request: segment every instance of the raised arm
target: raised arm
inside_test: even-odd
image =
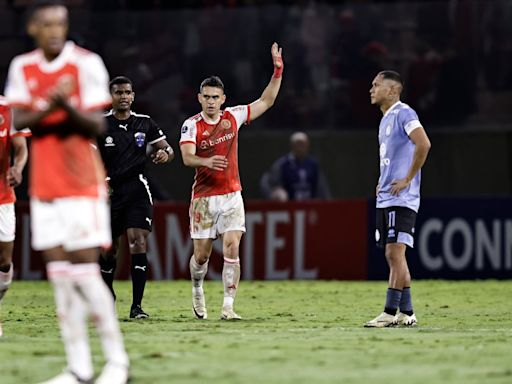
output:
[[[250,104],[251,120],[255,120],[269,109],[274,103],[280,89],[284,64],[282,58],[282,48],[279,48],[278,43],[272,43],[271,52],[274,68],[274,73],[269,83],[261,95],[260,98]]]

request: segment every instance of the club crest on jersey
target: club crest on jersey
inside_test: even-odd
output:
[[[391,133],[391,124],[387,124],[389,125],[387,126],[385,132],[386,136],[389,136]]]
[[[206,140],[202,140],[200,144],[200,148],[204,150],[207,148],[208,148],[208,144]]]
[[[145,143],[145,139],[146,135],[144,132],[137,132],[134,134],[136,145],[139,147],[143,147]]]
[[[230,129],[231,127],[231,121],[230,121],[226,119],[222,119],[220,122],[220,126],[224,129]]]
[[[115,146],[115,144],[113,138],[114,137],[108,136],[105,139],[105,147],[111,147]]]

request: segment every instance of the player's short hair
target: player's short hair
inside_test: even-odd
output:
[[[220,78],[221,77],[215,76],[210,76],[202,81],[200,85],[199,91],[202,92],[203,87],[207,86],[220,88],[224,93],[224,84]]]
[[[386,70],[379,72],[379,75],[382,75],[383,79],[387,79],[392,80],[399,83],[403,88],[404,84],[404,83],[401,76],[398,72],[391,70]]]
[[[133,85],[132,81],[128,78],[124,76],[118,76],[114,78],[109,82],[109,90],[112,91],[113,86],[115,85],[126,84],[130,84],[132,87],[132,91],[133,89]]]
[[[67,8],[65,2],[62,0],[36,0],[28,7],[27,11],[27,15],[26,20],[29,21],[33,18],[38,11],[44,8],[58,6],[62,6]]]

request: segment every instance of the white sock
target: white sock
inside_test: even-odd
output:
[[[240,265],[239,258],[235,259],[224,258],[224,262],[222,274],[222,278],[224,287],[224,294],[223,307],[233,307],[234,299],[235,299],[238,286],[240,278]]]
[[[107,362],[127,367],[129,366],[128,356],[125,350],[122,336],[116,314],[115,314],[113,297],[101,277],[99,265],[95,263],[72,264],[72,276],[74,283],[79,287],[79,292],[85,299],[88,308],[100,337],[104,354]]]
[[[193,295],[197,296],[203,294],[203,284],[208,268],[208,261],[201,265],[196,262],[194,255],[192,255],[189,263],[190,273],[192,282],[192,286]]]
[[[62,337],[65,347],[68,365],[68,369],[81,379],[88,380],[93,377],[93,368],[87,332],[87,308],[83,300],[79,295],[72,281],[71,274],[71,264],[67,261],[56,261],[47,263],[47,275],[54,288],[57,313]]]
[[[13,276],[13,265],[11,262],[10,268],[8,272],[4,272],[0,271],[0,302],[1,302],[5,294],[9,288],[11,284]]]

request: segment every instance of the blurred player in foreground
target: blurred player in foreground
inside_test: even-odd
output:
[[[273,76],[259,99],[248,105],[242,105],[220,110],[226,99],[223,82],[216,76],[208,77],[201,83],[198,99],[203,111],[186,120],[181,129],[180,146],[184,164],[196,169],[190,209],[190,229],[195,251],[190,260],[190,270],[193,288],[192,287],[193,310],[196,317],[200,319],[207,319],[207,312],[203,288],[203,281],[207,272],[209,258],[211,254],[213,241],[220,235],[222,237],[224,261],[222,276],[224,288],[224,298],[220,318],[227,320],[237,320],[242,318],[234,312],[233,307],[240,277],[239,245],[245,229],[245,215],[238,169],[238,131],[242,125],[258,118],[273,105],[280,88],[283,69],[282,51],[275,42],[270,49],[274,67]]]
[[[414,326],[417,320],[413,310],[411,295],[411,278],[406,257],[406,247],[413,247],[416,216],[420,203],[420,195],[421,169],[425,162],[431,146],[429,139],[414,110],[400,100],[403,84],[401,77],[396,71],[382,71],[374,78],[370,91],[371,103],[380,107],[383,114],[379,128],[380,176],[376,190],[377,196],[376,230],[375,234],[377,246],[385,248],[385,255],[390,269],[387,296],[384,311],[379,316],[365,323],[365,327],[386,327],[395,325]]]
[[[100,257],[101,272],[104,280],[114,295],[113,282],[116,265],[116,256],[121,235],[126,233],[131,257],[132,301],[129,317],[139,319],[150,317],[141,307],[147,276],[148,261],[147,256],[147,239],[152,228],[153,214],[153,200],[145,173],[148,146],[154,150],[151,156],[155,164],[169,163],[174,157],[174,152],[166,140],[166,136],[150,116],[135,113],[130,109],[135,97],[132,82],[126,77],[120,76],[113,79],[109,85],[112,98],[112,110],[106,114],[108,129],[97,142],[106,168],[109,181],[113,246]]]
[[[14,204],[16,200],[14,188],[20,184],[22,180],[22,173],[27,161],[28,155],[26,140],[26,136],[30,136],[30,131],[26,130],[20,131],[15,130],[12,124],[12,115],[6,99],[0,95],[0,305],[11,284],[13,276],[13,270],[12,257],[15,234],[15,230],[16,222]],[[11,145],[14,151],[14,156],[12,166],[10,157],[11,149]],[[0,322],[0,338],[3,333],[2,327]]]
[[[110,245],[111,240],[105,176],[99,154],[90,143],[106,128],[102,111],[111,101],[108,89],[108,74],[100,57],[66,40],[68,25],[68,10],[60,1],[39,1],[32,7],[27,27],[37,46],[36,50],[15,57],[10,65],[5,95],[13,107],[14,126],[18,129],[28,127],[32,130],[30,182],[32,246],[43,253],[46,262],[47,274],[54,288],[58,319],[67,357],[67,369],[47,384],[58,384],[92,382],[94,373],[87,332],[87,318],[90,313],[99,333],[106,361],[106,365],[96,383],[101,384],[127,383],[128,375],[128,361],[114,308],[113,298],[101,277],[98,263],[99,247]]]

